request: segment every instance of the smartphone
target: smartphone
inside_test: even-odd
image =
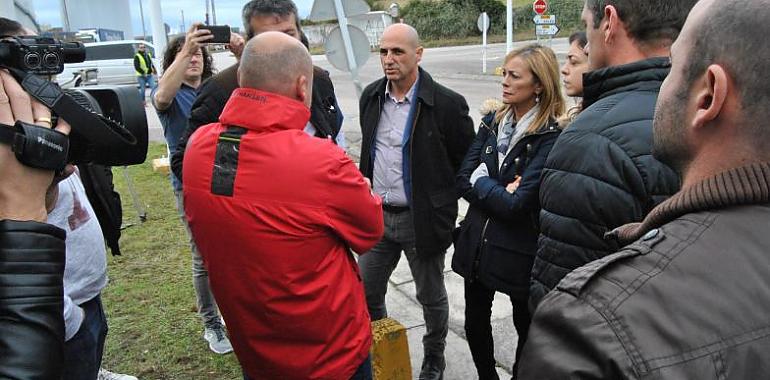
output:
[[[230,42],[230,36],[231,30],[228,25],[202,25],[197,28],[210,30],[211,34],[214,36],[213,39],[206,41],[209,43],[222,43],[226,44]]]

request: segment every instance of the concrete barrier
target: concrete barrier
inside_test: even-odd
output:
[[[412,375],[410,358],[406,328],[398,322],[390,318],[386,318],[372,322],[373,341],[371,351],[373,380],[410,380]]]

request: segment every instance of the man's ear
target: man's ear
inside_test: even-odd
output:
[[[599,26],[604,35],[604,43],[609,44],[617,35],[622,27],[622,22],[619,17],[617,9],[612,5],[606,5],[604,11],[603,18]]]
[[[721,65],[713,64],[708,67],[703,75],[695,81],[691,93],[696,107],[692,122],[693,128],[699,128],[704,126],[719,117],[722,113],[727,99],[728,93],[729,81],[727,73]]]
[[[421,58],[424,50],[422,46],[418,46],[416,49],[417,63],[421,62]]]
[[[312,97],[312,88],[310,84],[310,81],[307,76],[301,75],[296,79],[295,87],[296,99],[308,105],[310,104],[310,100]]]

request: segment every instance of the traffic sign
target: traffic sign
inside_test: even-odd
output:
[[[556,23],[556,16],[554,15],[537,15],[533,18],[533,22],[537,25],[555,25]]]
[[[536,35],[539,36],[551,36],[551,37],[557,34],[560,30],[557,25],[536,25]]]
[[[533,4],[533,11],[539,15],[542,15],[546,13],[548,6],[547,2],[544,0],[535,0]]]
[[[310,15],[308,16],[308,20],[313,21],[323,21],[336,19],[338,18],[333,0],[315,0],[313,3]],[[342,3],[344,10],[344,15],[350,17],[368,13],[370,9],[367,3],[362,0],[343,0]]]
[[[478,18],[477,21],[477,25],[480,32],[484,32],[488,30],[490,26],[490,19],[487,13],[486,12],[482,12]]]
[[[335,26],[330,33],[325,45],[326,55],[328,62],[337,69],[348,72],[351,70],[346,54],[344,43],[342,36],[342,31],[339,26]],[[348,30],[350,35],[356,67],[362,67],[370,56],[370,51],[369,40],[364,31],[359,28],[352,25],[348,25]]]

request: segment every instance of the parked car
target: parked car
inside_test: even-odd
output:
[[[86,51],[86,61],[78,63],[65,64],[63,72],[57,76],[57,81],[60,85],[71,80],[79,71],[97,68],[96,80],[97,84],[104,85],[136,84],[136,73],[133,64],[133,58],[138,44],[143,43],[147,46],[147,51],[152,55],[155,67],[159,69],[160,62],[156,56],[154,45],[140,40],[124,40],[120,41],[112,41],[89,43],[84,44]]]

